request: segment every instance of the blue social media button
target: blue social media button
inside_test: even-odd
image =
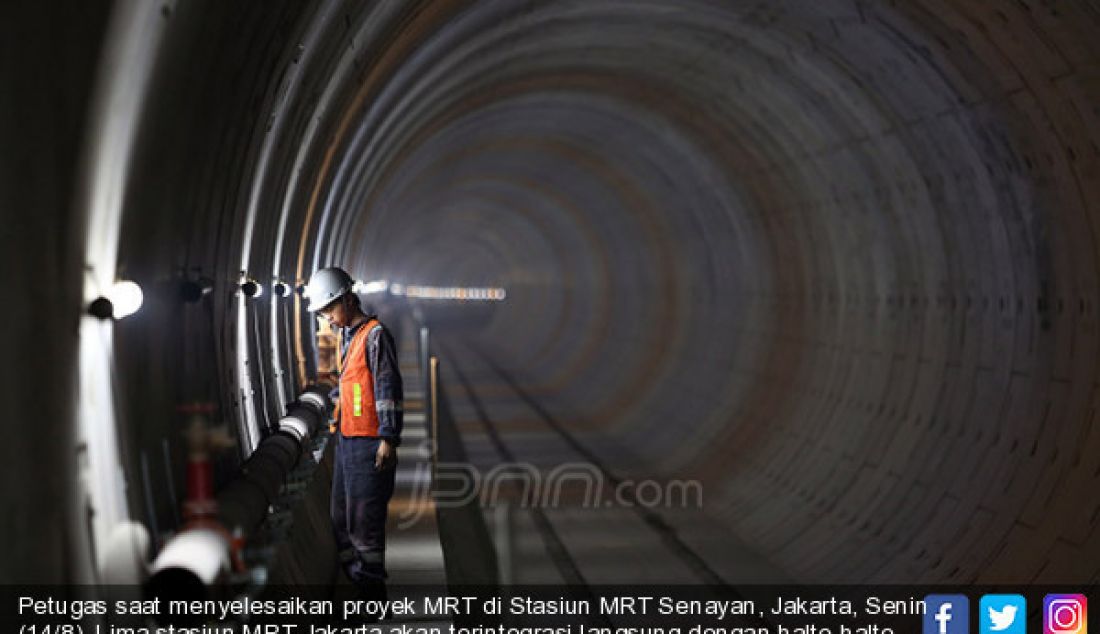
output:
[[[1026,600],[1022,595],[1008,594],[989,594],[983,596],[980,601],[979,612],[979,634],[1026,634]]]
[[[924,600],[925,604],[925,612],[923,616],[923,634],[969,634],[969,599],[964,595],[927,595]]]

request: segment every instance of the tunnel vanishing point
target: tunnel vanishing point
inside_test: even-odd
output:
[[[612,483],[645,478],[699,483],[704,499],[699,509],[536,510],[527,520],[564,580],[689,579],[732,583],[781,578],[804,582],[1097,583],[1100,572],[1100,6],[1085,0],[607,0],[299,1],[131,0],[46,3],[3,2],[0,201],[6,302],[2,314],[4,403],[3,581],[71,582],[101,579],[104,551],[121,521],[143,524],[156,544],[177,526],[185,457],[182,410],[204,402],[230,433],[231,445],[216,456],[215,476],[227,482],[259,439],[318,376],[317,326],[294,291],[318,267],[341,264],[360,280],[507,290],[506,301],[469,305],[384,295],[375,306],[413,343],[418,326],[429,327],[456,433],[470,462],[586,463]],[[103,320],[88,309],[120,280],[136,282],[145,299],[134,316]]]

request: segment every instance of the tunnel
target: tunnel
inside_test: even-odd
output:
[[[435,357],[451,463],[486,474],[502,466],[544,474],[570,466],[627,495],[607,506],[570,499],[540,506],[520,499],[437,521],[449,580],[482,570],[502,583],[883,583],[1095,584],[1100,578],[1100,445],[1097,317],[1100,310],[1100,8],[1082,1],[844,0],[447,0],[267,2],[97,0],[46,5],[4,2],[3,263],[10,298],[3,314],[5,417],[5,583],[76,583],[103,580],[103,559],[119,525],[143,526],[152,552],[180,527],[186,411],[197,402],[231,439],[210,458],[217,483],[228,483],[299,395],[320,377],[319,323],[305,308],[301,290],[317,269],[335,265],[388,290],[360,295],[393,331],[407,354]],[[142,290],[141,308],[131,316],[97,315],[93,305],[124,279]],[[445,300],[412,290],[497,289]],[[407,382],[410,401],[430,398],[422,373]],[[327,491],[315,503],[323,525]],[[409,440],[401,457],[423,451]]]

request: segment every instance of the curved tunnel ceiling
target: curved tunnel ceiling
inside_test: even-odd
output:
[[[521,378],[524,388],[576,431],[600,430],[642,462],[620,467],[690,475],[706,482],[710,509],[792,575],[813,580],[1023,578],[1046,575],[1095,574],[1099,553],[1083,551],[1097,536],[1095,493],[1084,508],[1063,490],[1096,491],[1096,436],[1091,427],[1097,356],[1095,328],[1097,255],[1090,213],[1095,210],[1096,131],[1095,50],[1085,33],[1098,16],[1075,5],[985,8],[964,3],[905,3],[891,8],[844,2],[757,4],[582,3],[434,5],[412,16],[367,77],[352,88],[363,105],[340,144],[323,204],[340,209],[326,251],[366,276],[507,287],[511,298],[469,342]],[[967,560],[941,554],[958,539],[971,542]],[[1007,545],[1021,542],[1043,553],[1025,562]],[[470,352],[456,347],[454,365]]]
[[[470,319],[427,309],[445,360],[520,435],[557,420],[619,473],[700,479],[706,487],[706,514],[792,577],[808,581],[1085,581],[1100,574],[1100,428],[1093,423],[1097,387],[1097,254],[1100,14],[1086,3],[856,2],[586,2],[476,2],[269,4],[185,3],[163,9],[164,26],[127,187],[119,265],[150,283],[193,268],[230,281],[243,269],[258,279],[304,280],[315,267],[342,262],[358,277],[425,284],[505,287],[509,300]],[[136,374],[154,357],[184,354],[146,333],[134,335],[121,369]],[[175,396],[211,390],[200,366],[175,372]],[[232,302],[216,306],[212,337],[234,318]],[[202,330],[185,315],[178,322],[184,335]],[[138,409],[175,397],[153,394]]]

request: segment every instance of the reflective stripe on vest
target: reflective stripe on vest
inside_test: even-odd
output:
[[[371,320],[356,331],[344,354],[339,383],[339,393],[340,431],[345,436],[378,436],[379,420],[374,401],[374,383],[366,357],[367,341],[371,331],[380,326],[377,320]]]

